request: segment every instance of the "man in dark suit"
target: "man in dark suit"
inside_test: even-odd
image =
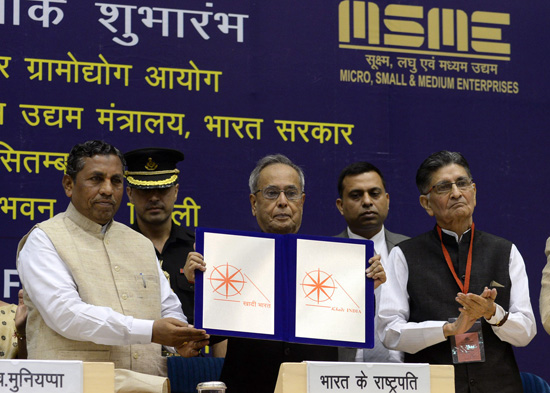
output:
[[[335,361],[338,355],[335,347],[299,344],[277,341],[230,337],[227,344],[227,352],[220,380],[225,382],[231,392],[250,393],[270,393],[274,391],[280,366],[284,362],[301,362],[305,360]],[[305,178],[302,170],[284,155],[267,155],[259,161],[249,177],[249,197],[252,214],[256,217],[259,228],[265,233],[288,234],[297,233],[301,226],[305,196]],[[196,252],[190,252],[184,271],[189,281],[194,281],[196,269],[206,271],[206,264],[202,255]],[[376,288],[386,279],[378,257],[374,257],[369,260],[370,266],[366,271],[367,277],[374,279]]]
[[[156,254],[163,271],[169,280],[171,288],[176,294],[181,302],[183,311],[191,325],[194,320],[194,286],[188,282],[182,271],[188,254],[194,250],[195,235],[193,231],[174,223],[172,216],[179,189],[179,171],[176,164],[184,159],[184,154],[177,150],[162,148],[143,148],[128,152],[124,156],[128,169],[125,174],[128,184],[126,191],[136,213],[136,222],[132,225],[133,229],[150,239],[155,247]]]
[[[336,237],[363,239],[368,239],[374,242],[375,253],[380,255],[383,266],[386,261],[389,253],[394,246],[409,237],[393,233],[384,228],[384,222],[389,212],[389,195],[386,191],[385,181],[381,172],[378,168],[367,162],[356,162],[343,169],[338,180],[338,187],[339,197],[336,201],[336,206],[347,222],[348,227]],[[369,349],[339,348],[339,361],[392,362],[403,362],[403,356],[402,352],[387,350],[376,336],[375,339],[375,348]],[[379,287],[375,290],[376,306],[376,313],[378,313],[380,293]]]

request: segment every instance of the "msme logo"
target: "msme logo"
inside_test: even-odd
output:
[[[344,0],[339,3],[339,47],[345,49],[365,50],[385,52],[391,52],[487,59],[510,61],[511,47],[509,43],[503,41],[503,32],[510,24],[510,13],[482,11],[477,10],[469,13],[461,9],[439,8],[428,8],[423,6],[396,4],[380,5],[373,2]]]

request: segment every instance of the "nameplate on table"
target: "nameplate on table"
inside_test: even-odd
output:
[[[21,393],[83,393],[83,365],[82,361],[64,361],[42,360],[0,360],[0,392]]]
[[[348,362],[307,362],[307,379],[308,393],[333,392],[366,393],[398,393],[405,392],[430,393],[430,371],[429,364],[370,363]]]

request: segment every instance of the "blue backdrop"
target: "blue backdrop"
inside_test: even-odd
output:
[[[533,307],[539,321],[538,302],[549,211],[546,201],[548,171],[543,150],[550,139],[546,134],[549,81],[547,76],[546,19],[550,5],[540,0],[530,2],[494,1],[353,1],[228,1],[120,0],[115,3],[66,0],[0,0],[0,6],[0,239],[3,299],[15,302],[19,283],[15,268],[16,243],[34,224],[64,210],[68,202],[61,188],[63,161],[72,145],[91,139],[105,139],[124,151],[150,146],[173,147],[185,152],[176,218],[180,224],[242,230],[258,230],[249,206],[247,178],[257,160],[267,153],[284,153],[304,168],[306,175],[306,200],[301,234],[332,236],[346,226],[335,207],[337,175],[344,166],[356,160],[370,160],[384,172],[392,202],[387,226],[390,230],[412,236],[431,229],[434,224],[419,205],[414,176],[419,164],[432,152],[443,149],[461,151],[469,160],[478,191],[475,221],[478,228],[510,239],[517,245],[526,262]],[[550,379],[544,356],[550,339],[538,321],[538,335],[528,347],[516,349],[520,368]],[[130,209],[125,198],[116,219],[129,224]]]

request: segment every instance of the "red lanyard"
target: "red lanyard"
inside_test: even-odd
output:
[[[472,223],[471,230],[471,237],[469,250],[467,259],[467,263],[465,276],[465,280],[464,285],[458,277],[455,270],[449,254],[446,248],[443,243],[442,236],[442,231],[439,225],[437,225],[437,230],[441,241],[441,245],[444,256],[448,266],[454,278],[462,292],[463,293],[468,293],[470,280],[472,260],[472,255],[474,235],[474,223]]]

